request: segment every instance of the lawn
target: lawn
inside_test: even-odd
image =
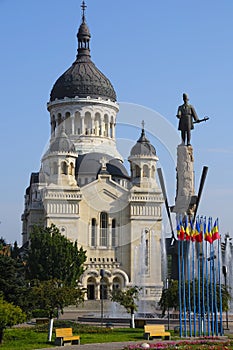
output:
[[[55,327],[73,327],[73,333],[81,336],[81,344],[94,343],[112,342],[123,341],[139,341],[143,340],[143,329],[118,328],[112,329],[113,330],[103,327],[97,327],[91,326],[79,325],[73,322],[55,322]],[[54,341],[55,335],[53,335],[52,344],[47,343],[47,325],[41,325],[39,326],[20,328],[13,328],[5,330],[3,339],[3,343],[0,348],[6,350],[27,350],[54,347]]]
[[[104,327],[98,327],[76,324],[78,323],[67,321],[55,321],[55,327],[73,327],[73,334],[79,334],[81,337],[81,344],[94,343],[114,342],[121,341],[134,341],[141,345],[144,342],[143,337],[143,329],[118,328],[108,329]],[[3,343],[0,348],[6,350],[32,350],[36,349],[54,347],[54,340],[55,336],[53,335],[52,343],[47,343],[47,326],[45,325],[8,329],[4,332]],[[165,341],[161,341],[155,345],[156,344],[150,344],[150,349],[180,349],[185,350],[210,349],[212,350],[233,349],[233,343],[229,338],[228,343],[219,343],[219,340],[203,339],[201,344],[196,342],[199,340],[195,340],[191,343],[181,343],[176,337],[176,342],[170,344]],[[133,349],[143,349],[136,346],[131,345],[125,348],[126,350]]]

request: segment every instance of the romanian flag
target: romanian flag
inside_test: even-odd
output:
[[[191,241],[195,241],[195,232],[193,223],[193,219],[191,219],[190,222],[191,237]]]
[[[177,236],[178,240],[182,240],[182,241],[184,240],[185,232],[182,224],[180,220],[178,218],[177,220]]]
[[[213,243],[212,237],[211,222],[211,218],[209,218],[208,222],[208,226],[206,223],[205,226],[205,240],[211,244],[212,243]]]
[[[195,233],[195,241],[200,243],[201,241],[202,243],[203,238],[203,234],[201,228],[201,224],[199,219],[198,218],[196,222]]]
[[[180,224],[180,240],[184,240],[185,238],[185,230],[183,225],[181,221]]]
[[[192,241],[196,241],[196,236],[197,238],[198,233],[195,226],[193,221],[191,221],[190,224],[191,224],[192,232]]]
[[[188,221],[188,216],[186,216],[185,223],[185,237],[187,241],[191,240],[191,232]]]
[[[212,229],[212,241],[214,241],[221,238],[220,237],[218,226],[218,219],[216,219],[214,225]]]
[[[177,231],[177,237],[179,241],[180,239],[180,227],[179,220],[177,220],[177,229],[176,227]]]

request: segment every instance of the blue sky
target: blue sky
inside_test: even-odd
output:
[[[232,139],[233,125],[232,106],[233,86],[233,27],[232,22],[233,4],[232,0],[207,0],[203,1],[163,0],[131,1],[87,0],[87,21],[92,34],[91,43],[92,58],[97,66],[111,81],[117,93],[118,101],[141,105],[160,114],[174,131],[174,138],[178,137],[176,113],[178,105],[182,103],[182,93],[187,92],[200,118],[209,115],[210,121],[196,126],[192,134],[192,144],[194,148],[196,190],[198,187],[202,168],[205,164],[209,169],[199,213],[208,216],[219,217],[221,233],[233,233],[232,215],[233,187],[233,143]],[[29,183],[30,172],[39,170],[41,157],[49,139],[49,116],[46,107],[51,89],[55,81],[75,60],[77,45],[76,35],[81,17],[80,0],[54,0],[28,1],[0,0],[0,31],[1,53],[0,64],[1,128],[0,148],[1,164],[0,201],[0,233],[8,242],[21,241],[21,224],[20,217],[23,211],[24,192]],[[119,119],[121,123],[118,129],[118,136],[130,147],[139,134],[136,123],[140,127],[140,120],[145,119],[147,131],[157,151],[166,180],[170,204],[174,204],[175,182],[175,164],[170,155],[176,151],[167,152],[166,145],[159,139],[160,127],[154,123],[153,118],[139,108],[134,113],[143,113],[133,118],[120,114]],[[122,123],[133,125],[135,132],[131,128],[129,133],[120,127]]]

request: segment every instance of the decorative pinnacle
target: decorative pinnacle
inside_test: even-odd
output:
[[[81,9],[82,7],[82,22],[85,23],[85,11],[87,7],[84,0],[82,2]]]
[[[142,121],[142,125],[141,138],[145,137],[145,131],[144,126],[145,128],[145,123],[143,119]]]

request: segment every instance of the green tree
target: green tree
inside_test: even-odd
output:
[[[41,309],[46,310],[48,316],[50,320],[48,336],[48,340],[51,341],[53,324],[53,318],[61,312],[62,313],[65,306],[68,306],[72,304],[77,306],[84,301],[84,297],[85,291],[79,288],[76,288],[72,286],[63,285],[62,281],[56,280],[49,280],[47,281],[33,281],[29,289],[28,294],[28,299],[32,310],[37,309]]]
[[[49,227],[43,228],[35,226],[30,236],[30,244],[25,256],[26,260],[26,275],[30,283],[29,295],[27,299],[28,306],[31,310],[39,308],[47,310],[50,319],[48,336],[48,340],[51,341],[53,324],[53,318],[57,310],[63,311],[63,307],[73,304],[77,304],[83,300],[84,296],[84,291],[77,287],[77,283],[81,275],[84,271],[83,265],[86,260],[86,253],[82,248],[78,249],[77,240],[73,243],[60,233],[58,229],[54,224]],[[38,281],[36,284],[34,281]]]
[[[137,301],[139,300],[139,295],[141,288],[137,286],[132,286],[134,287],[129,287],[124,290],[119,290],[117,289],[112,292],[111,296],[111,300],[118,303],[123,306],[126,310],[127,312],[131,314],[131,328],[135,328],[134,317],[135,311],[139,310],[138,309]]]
[[[3,295],[4,299],[8,302],[13,303],[23,308],[24,302],[24,293],[26,289],[27,283],[26,285],[23,261],[19,259],[14,259],[7,254],[7,255],[0,254],[0,290]]]
[[[49,227],[43,228],[35,226],[30,236],[30,245],[26,257],[27,278],[30,280],[36,279],[41,281],[52,280],[56,279],[62,281],[64,285],[75,286],[79,278],[84,271],[83,265],[86,260],[86,253],[82,247],[78,250],[77,241],[73,243],[60,233],[58,229],[54,224]]]
[[[164,316],[167,309],[171,307],[177,310],[179,306],[179,302],[178,285],[178,281],[176,280],[172,280],[169,284],[169,288],[167,289],[163,289],[161,299],[160,297],[159,305],[162,311],[162,315]]]
[[[6,328],[24,322],[26,319],[26,314],[24,314],[21,308],[5,301],[1,295],[0,297],[0,343],[2,343],[4,331]]]

